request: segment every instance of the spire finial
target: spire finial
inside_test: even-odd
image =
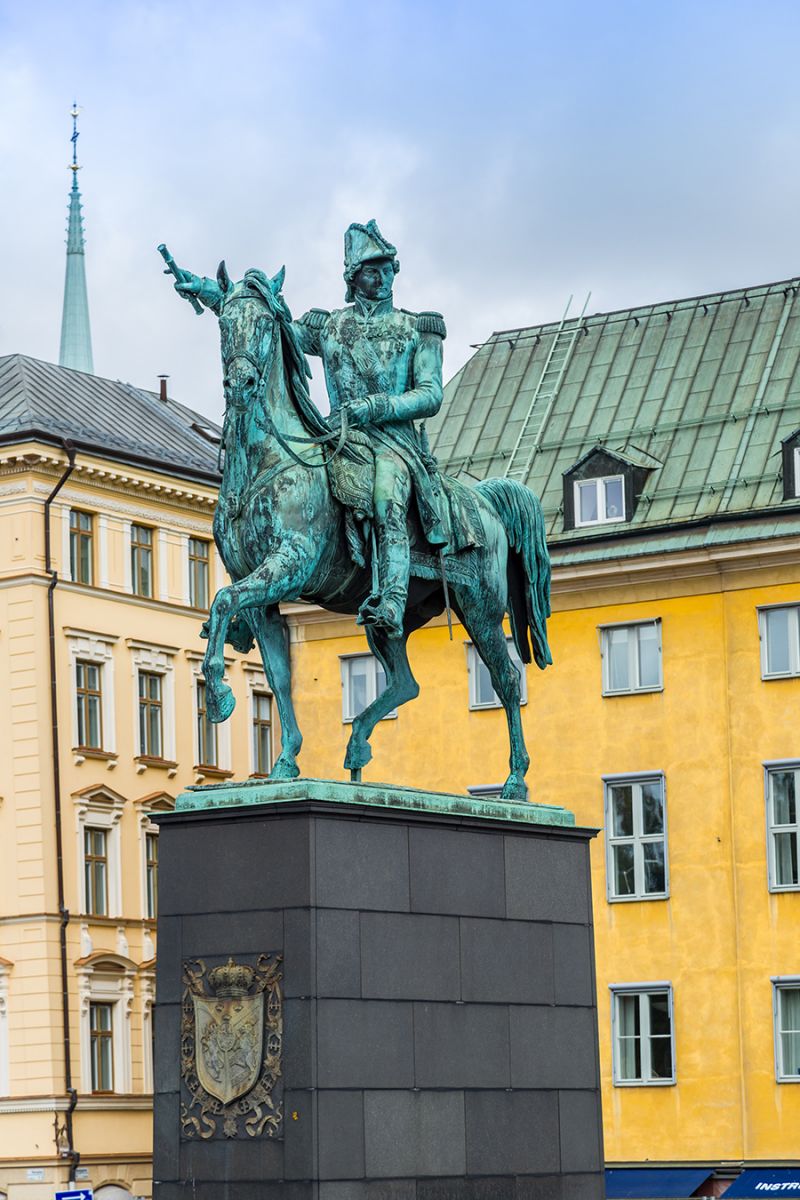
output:
[[[69,167],[73,173],[74,187],[77,177],[77,172],[80,168],[77,161],[77,144],[79,136],[79,132],[77,128],[77,121],[80,111],[76,101],[74,101],[70,113],[73,123],[73,131],[70,139],[73,147],[72,156],[72,161]]]

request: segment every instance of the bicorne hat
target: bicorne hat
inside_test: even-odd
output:
[[[380,232],[375,220],[371,219],[365,224],[352,223],[345,232],[344,241],[344,278],[347,285],[346,302],[350,302],[354,299],[351,285],[352,281],[360,267],[366,262],[379,259],[392,259],[395,275],[399,270],[396,247],[386,240]]]

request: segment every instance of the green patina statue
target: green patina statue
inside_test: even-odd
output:
[[[485,662],[507,715],[511,744],[510,771],[502,793],[508,799],[524,799],[528,758],[521,726],[519,677],[509,656],[502,621],[508,612],[514,641],[523,662],[551,663],[545,624],[549,615],[550,568],[539,502],[525,486],[508,479],[487,480],[472,487],[441,475],[429,450],[422,422],[441,406],[443,319],[438,313],[410,313],[392,306],[393,281],[399,269],[396,251],[373,222],[351,225],[345,235],[346,308],[332,312],[314,308],[294,323],[282,294],[283,269],[272,279],[253,269],[234,285],[222,262],[215,281],[179,269],[160,246],[180,294],[211,309],[219,317],[226,406],[221,449],[225,457],[213,534],[232,583],[217,592],[205,630],[209,643],[204,662],[209,719],[223,722],[231,713],[235,699],[223,679],[225,642],[245,652],[255,636],[280,713],[282,745],[271,776],[285,780],[300,775],[296,759],[302,740],[292,705],[288,649],[278,608],[281,601],[304,599],[334,611],[355,614],[386,673],[387,689],[354,720],[344,763],[355,780],[371,757],[369,739],[379,719],[419,693],[405,653],[408,636],[451,604]],[[309,398],[306,353],[322,358],[331,411],[326,422]]]

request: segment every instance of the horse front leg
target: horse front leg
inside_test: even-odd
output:
[[[231,621],[249,609],[274,607],[287,596],[296,595],[300,592],[311,561],[310,549],[299,544],[291,545],[287,541],[279,553],[267,560],[248,576],[219,590],[214,599],[207,624],[208,644],[203,663],[208,717],[214,724],[226,720],[234,710],[235,698],[231,689],[224,681],[225,662],[224,653],[226,638]]]
[[[273,765],[270,775],[270,779],[294,779],[300,774],[296,759],[302,744],[302,735],[298,726],[291,696],[290,657],[284,625],[277,607],[264,610],[252,610],[247,613],[247,620],[258,643],[266,676],[277,705],[281,728],[281,753]]]

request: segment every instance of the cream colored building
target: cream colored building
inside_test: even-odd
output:
[[[230,663],[229,680],[239,701],[233,719],[217,730],[203,721],[200,628],[208,601],[224,578],[210,532],[217,487],[215,429],[194,413],[152,393],[19,356],[0,357],[0,655],[5,711],[0,740],[0,1200],[48,1200],[71,1181],[93,1187],[100,1200],[151,1194],[152,1003],[154,990],[157,833],[149,814],[172,807],[177,794],[191,784],[268,771],[271,751],[270,695],[256,654]]]

